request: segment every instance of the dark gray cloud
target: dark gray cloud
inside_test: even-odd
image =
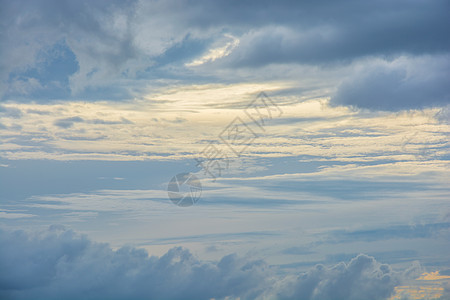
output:
[[[450,56],[445,55],[436,57],[406,58],[395,60],[391,62],[381,61],[374,63],[369,63],[360,69],[356,71],[339,86],[336,93],[332,98],[331,103],[337,105],[352,105],[357,107],[373,109],[388,110],[410,109],[434,106],[444,106],[450,103],[450,86],[449,82],[450,74]]]
[[[261,1],[151,1],[76,1],[34,1],[21,0],[12,2],[2,2],[0,24],[1,28],[0,87],[7,99],[29,98],[41,101],[84,95],[86,99],[97,98],[127,98],[139,92],[142,85],[137,79],[165,77],[192,81],[192,73],[182,68],[186,60],[201,54],[207,45],[222,38],[224,33],[230,33],[240,39],[240,45],[228,56],[213,63],[220,68],[260,67],[265,65],[286,63],[324,65],[340,62],[351,62],[362,57],[397,57],[404,54],[413,55],[439,55],[450,51],[449,31],[450,19],[447,15],[450,5],[448,1],[399,0],[394,2],[386,0],[376,1],[289,1],[283,2]],[[67,54],[58,58],[54,49]],[[168,65],[176,64],[177,68],[163,69]],[[218,79],[208,76],[209,80],[221,81],[220,74]]]
[[[320,64],[341,61],[351,61],[356,58],[366,56],[389,56],[407,53],[411,54],[444,53],[450,51],[450,40],[448,36],[450,25],[450,20],[445,14],[450,8],[448,1],[436,1],[432,2],[420,1],[338,1],[319,1],[312,3],[298,2],[285,4],[275,3],[269,4],[265,11],[260,7],[244,7],[248,14],[244,17],[247,22],[255,25],[242,37],[240,46],[225,62],[248,66],[259,66],[274,63],[307,63]]]
[[[80,236],[71,231],[58,226],[51,226],[49,231],[31,234],[20,231],[12,232],[0,230],[0,298],[5,299],[172,299],[222,299],[226,297],[246,299],[262,298],[267,296],[285,299],[386,299],[392,294],[394,286],[400,283],[405,274],[394,272],[389,265],[378,263],[374,258],[360,254],[348,263],[340,263],[330,268],[318,264],[307,272],[293,278],[279,276],[264,261],[238,257],[234,254],[225,256],[219,262],[208,262],[199,260],[187,250],[179,247],[171,249],[161,257],[149,257],[146,251],[130,247],[124,247],[114,251],[106,244],[94,243],[84,236]],[[416,273],[408,269],[408,274]]]

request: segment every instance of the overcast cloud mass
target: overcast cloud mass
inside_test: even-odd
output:
[[[307,1],[112,1],[0,0],[0,299],[426,299],[450,299],[450,17],[450,2],[445,0]],[[187,173],[195,174],[201,184],[182,191],[202,195],[194,206],[180,207],[169,200],[172,177]],[[225,163],[214,176],[200,161],[215,153],[211,164]],[[271,105],[257,115],[250,105],[262,99]],[[239,123],[247,136],[232,140],[232,126]]]

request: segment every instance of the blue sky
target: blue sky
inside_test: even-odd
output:
[[[449,3],[445,1],[272,1],[173,1],[0,1],[0,270],[0,296],[6,299],[214,299],[448,299],[450,292],[450,164],[450,74]],[[169,181],[180,172],[197,175],[202,185],[201,198],[191,207],[178,207],[169,200],[167,189]],[[196,157],[204,160],[211,146],[229,158],[227,166],[216,179],[199,167]],[[242,119],[248,129],[249,138],[236,154],[226,143],[227,130]],[[264,91],[270,104],[263,126],[258,126],[247,112]]]

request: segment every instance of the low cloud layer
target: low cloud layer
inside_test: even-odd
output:
[[[378,263],[374,258],[364,255],[359,255],[351,260],[348,264],[342,262],[331,268],[327,268],[322,265],[317,265],[306,273],[299,276],[294,280],[285,286],[278,295],[280,299],[355,299],[375,299],[388,299],[392,293],[396,285],[400,282],[398,276],[394,274],[389,265]]]
[[[379,263],[374,258],[360,254],[348,263],[343,262],[329,268],[322,265],[317,265],[307,272],[299,275],[280,276],[265,261],[228,255],[217,262],[201,261],[186,249],[179,247],[173,248],[161,257],[149,256],[145,250],[128,247],[112,250],[108,245],[94,242],[69,230],[53,225],[47,232],[29,234],[22,231],[10,232],[0,230],[0,298],[5,299],[177,299],[222,299],[226,297],[233,299],[355,299],[386,299],[394,292],[394,287],[407,277],[404,273],[394,272],[389,265]]]
[[[233,255],[227,256],[215,264],[198,260],[187,250],[179,247],[171,249],[162,257],[149,257],[146,251],[128,247],[114,251],[107,245],[92,242],[85,237],[76,235],[72,232],[54,228],[48,232],[41,235],[28,235],[23,232],[1,232],[0,265],[2,271],[0,276],[0,298],[5,299],[170,299],[209,299],[213,297],[222,298],[226,296],[253,298],[260,294],[270,278],[266,263],[260,261],[247,261]]]

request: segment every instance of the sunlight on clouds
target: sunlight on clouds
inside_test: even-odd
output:
[[[335,165],[320,167],[317,172],[297,173],[290,173],[262,176],[241,178],[242,181],[257,180],[277,180],[281,181],[288,180],[296,180],[301,181],[306,179],[317,178],[339,179],[344,177],[349,180],[366,179],[373,181],[399,180],[423,182],[446,183],[450,178],[449,164],[444,161],[426,162],[420,161],[416,162],[412,161],[410,162],[381,163],[367,166],[355,164]],[[232,180],[234,178],[228,178]]]
[[[446,279],[450,279],[450,276],[446,275],[441,275],[440,276],[439,271],[434,271],[436,272],[424,273],[416,280],[437,280]]]
[[[390,300],[401,300],[406,298],[407,299],[424,299],[426,300],[439,299],[442,295],[444,289],[441,287],[436,287],[416,286],[399,286],[395,287],[394,296],[391,297]]]
[[[439,299],[443,294],[444,289],[442,286],[446,283],[450,283],[450,276],[442,275],[441,276],[438,271],[427,273],[423,273],[416,281],[414,285],[404,286],[399,286],[395,287],[395,294],[389,300],[404,299],[407,297],[407,299],[424,299],[428,300],[435,299]]]
[[[184,65],[188,67],[193,67],[201,65],[206,63],[215,61],[216,60],[229,55],[239,44],[239,39],[229,34],[227,34],[224,36],[232,40],[231,41],[227,42],[225,46],[220,47],[211,49],[205,55],[200,58],[188,63]]]
[[[148,101],[167,101],[164,106],[165,110],[176,109],[187,107],[194,109],[209,108],[213,107],[220,108],[226,107],[229,108],[239,108],[248,105],[255,97],[259,92],[264,91],[270,94],[270,92],[281,91],[293,87],[294,83],[290,82],[278,81],[279,82],[255,83],[243,83],[226,85],[220,84],[190,85],[178,86],[171,88],[166,88],[145,97]]]
[[[11,103],[4,106],[10,109],[15,109],[21,112],[19,132],[10,129],[18,122],[17,118],[6,117],[1,121],[9,127],[0,129],[2,157],[10,159],[45,159],[68,160],[87,159],[120,160],[170,159],[193,158],[209,143],[220,141],[218,136],[236,116],[246,119],[243,110],[262,89],[270,94],[289,89],[293,84],[289,82],[269,82],[226,85],[213,84],[182,86],[160,90],[141,99],[125,102],[70,102],[50,104],[35,104]],[[439,167],[443,162],[439,159],[448,155],[450,126],[436,119],[437,109],[394,113],[390,112],[368,114],[343,107],[328,106],[329,98],[318,98],[294,102],[289,97],[275,96],[273,100],[283,110],[283,115],[270,121],[252,144],[247,147],[245,155],[252,157],[273,157],[302,156],[299,160],[357,163],[383,161],[413,162],[418,167],[422,168],[422,162]],[[410,165],[404,172],[414,172]]]

